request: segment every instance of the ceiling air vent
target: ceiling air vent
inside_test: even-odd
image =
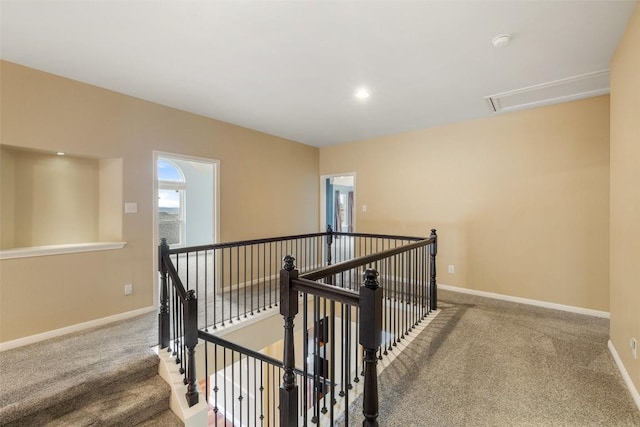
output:
[[[602,95],[609,93],[609,70],[603,70],[544,83],[510,91],[499,93],[485,97],[491,112],[506,112],[519,110],[553,104]]]

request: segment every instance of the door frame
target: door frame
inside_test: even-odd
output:
[[[319,222],[320,232],[326,231],[327,222],[326,219],[326,186],[325,181],[328,179],[338,177],[345,177],[349,176],[353,177],[354,206],[353,215],[353,227],[354,233],[357,229],[357,192],[356,185],[357,181],[356,176],[356,172],[346,172],[344,173],[340,173],[321,175],[320,178],[320,220]]]
[[[195,156],[176,153],[153,150],[153,163],[152,167],[153,175],[153,195],[152,222],[153,266],[153,275],[154,279],[153,288],[153,306],[158,309],[159,303],[159,285],[158,262],[158,247],[160,243],[158,235],[158,184],[158,173],[157,166],[159,158],[163,158],[172,159],[210,164],[213,166],[213,197],[212,240],[214,244],[219,242],[220,206],[220,161],[216,159]]]

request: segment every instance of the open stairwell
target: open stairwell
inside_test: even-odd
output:
[[[0,426],[153,426],[168,427],[185,425],[169,409],[170,387],[158,374],[159,356],[150,348],[157,335],[156,314],[151,313],[132,319],[1,352],[0,357]]]

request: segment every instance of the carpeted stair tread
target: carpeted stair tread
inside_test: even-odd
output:
[[[156,354],[150,354],[144,357],[136,356],[119,360],[114,366],[108,363],[104,366],[94,366],[94,370],[89,370],[76,374],[69,374],[55,378],[43,383],[32,383],[23,388],[14,389],[13,399],[3,399],[3,405],[0,409],[0,419],[3,425],[11,423],[15,420],[20,421],[17,425],[28,425],[29,421],[46,413],[50,413],[57,417],[62,411],[71,410],[71,405],[79,405],[86,401],[97,390],[104,390],[119,382],[122,378],[126,378],[126,384],[133,384],[157,375],[159,359]]]
[[[152,377],[157,376],[159,359],[151,347],[157,343],[157,314],[149,313],[144,315],[6,351],[0,352],[0,426],[16,426],[21,425],[36,426],[45,425],[40,419],[57,419],[75,408],[88,404],[96,395],[112,388],[119,383],[133,387]],[[163,409],[168,409],[168,397]]]
[[[130,384],[120,383],[114,387],[102,390],[96,395],[97,399],[93,400],[86,405],[46,424],[51,427],[76,426],[133,426],[167,409],[170,392],[170,387],[162,378],[156,375],[141,382],[137,381]]]
[[[136,425],[136,427],[184,427],[184,423],[170,410],[165,410],[154,417],[141,423]]]

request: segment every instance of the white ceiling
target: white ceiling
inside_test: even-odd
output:
[[[169,106],[316,146],[354,141],[491,115],[484,96],[607,69],[613,53],[637,1],[186,1],[1,0],[1,55],[3,59]],[[492,37],[506,32],[512,35],[511,45],[498,50],[491,45]],[[369,87],[372,96],[364,102],[352,96],[359,86]]]

